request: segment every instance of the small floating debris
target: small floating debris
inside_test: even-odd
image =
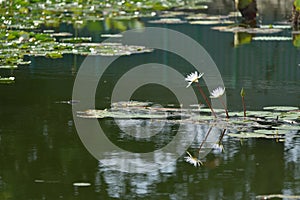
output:
[[[54,30],[50,29],[51,30],[43,30],[43,33],[54,33]]]
[[[163,18],[156,20],[152,20],[148,21],[148,23],[163,24],[180,24],[187,23],[187,21],[179,19],[180,18]]]
[[[81,187],[86,187],[91,186],[91,183],[83,182],[77,182],[72,184],[74,185],[72,186]]]
[[[37,179],[33,181],[36,183],[51,183],[49,184],[59,183],[59,181],[57,180],[49,180]]]
[[[57,101],[54,103],[67,104],[74,105],[80,102],[79,100],[70,100],[68,101]]]

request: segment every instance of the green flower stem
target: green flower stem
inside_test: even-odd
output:
[[[199,91],[206,102],[206,103],[211,110],[215,118],[217,117],[212,107],[211,108],[211,104],[210,104],[208,99],[202,89],[199,83],[196,84],[199,90]]]
[[[243,106],[244,118],[246,118],[246,108],[245,103],[244,96],[242,96],[242,102]]]

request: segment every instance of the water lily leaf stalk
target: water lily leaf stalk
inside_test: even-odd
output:
[[[228,118],[229,120],[229,116],[227,108],[223,101],[219,98],[221,97],[218,98],[219,100],[223,106],[225,110],[227,120]]]
[[[242,98],[242,102],[244,114],[244,119],[246,116],[246,109],[244,97],[245,97],[245,92],[243,88],[242,87],[240,94]]]
[[[227,129],[223,129],[223,130],[219,138],[218,144],[219,143],[220,144],[224,136],[226,131],[227,131]]]
[[[202,88],[198,82],[196,83],[198,84],[196,84],[198,88],[200,93],[206,102],[206,103],[210,109],[213,114],[215,118],[217,117],[212,107],[211,106],[211,105],[207,97],[203,91]]]

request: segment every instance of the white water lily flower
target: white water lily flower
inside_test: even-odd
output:
[[[196,167],[202,165],[202,162],[196,158],[192,157],[190,153],[188,151],[187,153],[189,156],[184,157],[186,162],[187,162],[195,166]]]
[[[211,94],[210,98],[217,98],[221,97],[224,93],[225,92],[225,88],[221,87],[218,87],[212,91]]]
[[[198,82],[198,78],[199,79],[205,74],[203,73],[199,73],[199,76],[197,71],[195,71],[195,72],[190,74],[191,75],[187,75],[187,78],[186,76],[185,81],[188,81],[187,89],[193,82]]]

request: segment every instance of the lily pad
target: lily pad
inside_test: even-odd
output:
[[[163,18],[156,20],[152,20],[148,21],[148,23],[161,24],[180,24],[187,23],[187,21],[182,20],[178,18]]]
[[[19,67],[16,65],[2,65],[1,67],[0,65],[0,69],[15,69]]]
[[[284,135],[290,132],[291,131],[285,130],[275,130],[261,129],[257,129],[259,130],[254,130],[255,133],[263,134],[268,135]]]
[[[13,83],[14,83],[15,79],[15,77],[0,77],[0,83],[8,84]]]
[[[92,38],[90,37],[77,37],[73,38],[64,38],[60,40],[61,42],[68,43],[79,43],[88,42],[92,41]]]
[[[229,133],[228,136],[238,138],[269,138],[271,137],[263,134],[251,132],[242,132],[240,133]]]
[[[296,110],[300,109],[298,107],[290,106],[270,106],[266,107],[263,107],[264,110],[268,110],[281,111],[289,111]]]
[[[124,36],[121,34],[102,34],[99,36],[106,38],[120,38]]]
[[[261,41],[290,41],[294,38],[291,37],[277,36],[260,36],[256,37],[253,37],[252,40]]]
[[[51,33],[50,35],[53,37],[69,37],[73,35],[72,33],[66,32],[60,32],[56,33]]]
[[[278,33],[283,31],[282,29],[274,28],[248,28],[237,26],[215,26],[217,27],[212,27],[213,30],[217,30],[223,32],[233,32],[231,33],[243,32],[253,34],[269,34]]]
[[[230,20],[199,20],[195,21],[191,21],[188,23],[192,24],[207,25],[223,24],[231,24],[235,23],[234,21]]]
[[[91,186],[91,183],[83,182],[76,182],[78,183],[73,183],[73,186],[80,187],[86,187]]]
[[[299,126],[295,125],[291,125],[283,124],[284,125],[276,126],[271,127],[275,129],[288,130],[300,130],[300,126],[298,125]]]

